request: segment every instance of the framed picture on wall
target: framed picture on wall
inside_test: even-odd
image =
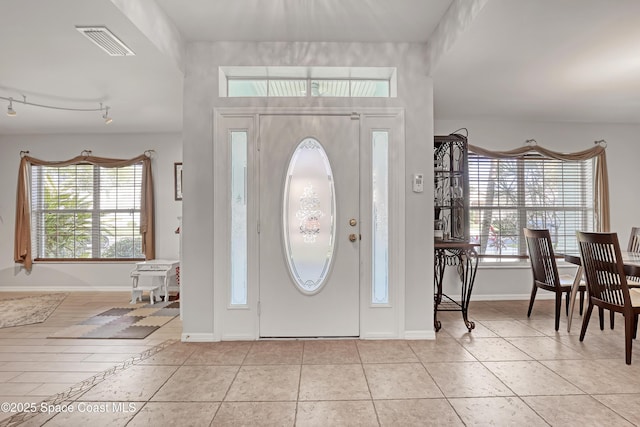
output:
[[[174,190],[175,200],[182,200],[182,166],[182,162],[175,162],[174,165]]]

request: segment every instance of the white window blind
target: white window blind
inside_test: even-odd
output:
[[[495,159],[469,153],[470,214],[471,241],[480,244],[479,254],[484,258],[515,259],[527,256],[526,243],[523,236],[523,228],[549,229],[555,252],[578,252],[575,230],[592,231],[595,223],[594,204],[594,165],[592,160],[570,162],[545,158],[538,155],[530,155],[516,159]]]
[[[37,259],[144,259],[140,229],[140,209],[142,174],[143,165],[139,164],[117,168],[107,168],[86,164],[73,165],[64,167],[32,166],[31,170],[32,226],[32,245]]]

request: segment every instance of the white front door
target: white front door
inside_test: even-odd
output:
[[[360,226],[359,210],[360,200],[359,122],[348,115],[261,115],[259,129],[260,160],[259,205],[259,325],[261,337],[310,337],[359,336],[359,300],[360,278],[359,266]]]

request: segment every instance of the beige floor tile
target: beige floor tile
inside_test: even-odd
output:
[[[96,374],[92,372],[24,372],[10,379],[10,382],[14,383],[23,382],[28,382],[53,383],[57,382],[72,383],[78,383]]]
[[[498,335],[483,325],[482,322],[475,319],[471,319],[475,324],[474,328],[470,333],[468,330],[464,322],[460,313],[456,313],[456,316],[452,318],[445,318],[444,315],[439,313],[438,318],[442,323],[441,330],[436,334],[440,335],[445,334],[448,336],[461,340],[473,338],[481,338],[498,337]],[[447,313],[451,315],[452,313]]]
[[[585,393],[537,361],[510,361],[508,362],[485,362],[484,365],[505,384],[519,396],[542,395],[540,396],[551,395],[581,394]]]
[[[479,362],[455,362],[453,363],[425,363],[424,366],[444,395],[449,398],[454,397],[478,397],[501,396],[513,396],[514,392],[511,390],[492,373]]]
[[[145,359],[140,362],[140,365],[183,365],[189,357],[193,354],[196,348],[192,343],[186,343],[176,342],[150,357]]]
[[[66,391],[74,385],[73,383],[45,383],[26,394],[29,396],[37,396],[42,398],[52,396]]]
[[[303,365],[300,380],[300,387],[298,400],[304,401],[313,400],[352,400],[371,399],[364,372],[361,364],[355,364],[353,365]]]
[[[608,360],[593,360],[573,361],[569,360],[551,361],[541,361],[541,363],[585,392],[591,394],[640,393],[640,364],[628,366],[623,359],[610,359]]]
[[[296,412],[296,402],[223,402],[217,412],[211,426],[221,427],[252,426],[271,426],[275,427],[286,426],[293,426]]]
[[[482,321],[482,324],[502,338],[511,337],[525,337],[544,336],[543,333],[517,320],[510,319],[508,320],[500,320]]]
[[[151,398],[155,393],[167,380],[176,370],[178,366],[132,366],[127,369],[110,376],[103,381],[99,383],[79,398],[79,400],[86,401],[145,401]]]
[[[0,371],[0,382],[3,382],[8,381],[16,377],[22,373],[23,372],[20,372]]]
[[[303,341],[260,341],[253,343],[244,361],[245,365],[258,365],[281,364],[287,365],[292,364],[299,364],[302,362],[303,348]]]
[[[85,355],[86,358],[82,361],[89,362],[109,362],[115,364],[137,356],[140,354],[138,353],[99,353],[93,354]]]
[[[264,365],[262,366],[242,366],[239,371],[227,394],[225,401],[294,401],[297,399],[300,373],[300,365]]]
[[[362,363],[404,363],[419,362],[418,358],[413,352],[406,341],[391,340],[373,341],[375,340],[368,341],[357,341],[357,346]]]
[[[253,343],[247,342],[218,342],[216,343],[199,343],[195,345],[194,350],[190,357],[185,362],[186,365],[241,365],[244,361]]]
[[[5,371],[45,372],[76,372],[80,371],[97,373],[111,368],[113,364],[109,362],[9,362],[4,365],[0,366],[0,370]]]
[[[636,425],[640,425],[640,400],[640,394],[612,394],[610,395],[594,395],[593,398],[594,398],[630,422]]]
[[[0,346],[0,353],[58,353],[62,353],[69,346],[58,347],[60,346],[34,345],[30,345],[14,346],[10,345],[8,346]]]
[[[17,396],[22,395],[26,395],[30,392],[42,385],[42,383],[8,383],[0,383],[0,395],[15,395]]]
[[[347,364],[360,363],[360,359],[355,340],[313,340],[313,341],[304,341],[303,364]]]
[[[487,426],[491,425],[500,426],[525,426],[529,427],[540,426],[549,426],[546,422],[521,400],[517,397],[485,397],[483,398],[460,398],[450,399],[449,401],[466,426]]]
[[[85,361],[92,354],[88,353],[75,353],[71,354],[59,353],[28,353],[0,353],[0,359],[4,362],[54,362],[52,361],[61,362],[72,362]],[[6,363],[2,364],[6,366]]]
[[[223,400],[239,368],[236,366],[182,366],[177,370],[152,398],[153,401],[168,401],[181,402],[185,401],[200,402],[210,402]]]
[[[450,337],[439,335],[435,340],[407,341],[410,347],[422,362],[440,362],[445,361],[449,362],[462,361],[476,361],[475,357],[470,353],[456,340]]]
[[[548,360],[571,359],[579,360],[584,358],[582,354],[567,346],[562,341],[549,337],[528,337],[526,338],[506,338],[507,341],[531,357],[537,360]]]
[[[461,342],[465,349],[480,361],[495,361],[518,360],[531,360],[531,357],[521,351],[504,339],[502,338],[478,338],[465,342]]]
[[[296,427],[315,426],[377,426],[378,422],[372,401],[336,401],[330,402],[325,401],[321,402],[299,402],[296,420]]]
[[[623,418],[607,407],[590,396],[540,396],[522,397],[525,402],[551,425],[580,427],[585,426],[605,426],[609,427],[618,426],[633,426],[633,424]]]
[[[191,427],[209,426],[219,406],[219,402],[196,403],[192,402],[182,402],[178,403],[172,402],[149,402],[137,412],[132,420],[127,425],[127,427],[170,426]]]
[[[624,365],[624,330],[621,316],[616,317],[616,328],[599,330],[597,313],[593,317],[584,342],[578,342],[581,319],[576,313],[571,333],[566,333],[566,316],[561,317],[561,331],[553,331],[553,300],[537,300],[531,319],[526,317],[528,301],[473,301],[469,311],[477,327],[469,334],[459,312],[439,312],[443,327],[435,340],[403,341],[315,340],[197,343],[172,343],[153,356],[141,360],[101,382],[83,396],[79,393],[70,398],[76,405],[91,397],[104,403],[113,400],[131,402],[145,414],[130,424],[181,425],[195,414],[205,413],[197,424],[208,425],[218,409],[218,400],[195,402],[145,401],[149,399],[220,399],[228,386],[228,394],[213,425],[269,425],[293,425],[297,407],[298,425],[400,425],[429,425],[431,421],[460,426],[459,414],[467,425],[517,423],[529,426],[539,420],[523,399],[552,425],[593,425],[598,416],[618,413],[610,418],[614,424],[622,418],[640,426],[635,406],[640,406],[640,362],[637,356],[631,366]],[[0,383],[6,392],[26,394],[0,396],[0,401],[39,403],[94,375],[97,368],[117,366],[168,339],[180,341],[182,322],[176,317],[144,340],[48,339],[54,333],[113,307],[128,306],[129,292],[72,292],[45,323],[0,330]],[[411,396],[412,392],[423,393],[432,386],[421,384],[422,378],[404,367],[421,363],[429,371],[425,374],[451,402],[441,398],[413,399],[404,398],[373,400],[369,394],[362,400],[328,400],[383,390],[389,396]],[[114,413],[72,421],[57,413],[55,422],[68,425],[124,425],[129,419],[120,420]],[[571,423],[551,410],[558,400],[577,407],[588,406],[589,410],[571,412]],[[544,396],[529,393],[545,393],[559,383],[563,393],[592,393],[591,397],[579,394]],[[41,414],[26,421],[25,426],[41,426],[52,416]],[[239,371],[233,383],[214,373],[228,370]],[[356,381],[343,369],[360,368]],[[65,372],[59,368],[90,370]],[[604,365],[612,368],[601,374]],[[13,415],[4,413],[0,419]]]
[[[444,426],[464,426],[462,422],[446,399],[412,399],[410,400],[374,400],[375,408],[381,425],[395,427],[395,426],[410,427]]]
[[[409,363],[405,364],[370,364],[364,365],[365,372],[373,399],[413,399],[442,397],[442,394],[431,377],[427,372],[423,365],[419,363]]]

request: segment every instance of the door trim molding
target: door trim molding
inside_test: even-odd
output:
[[[405,174],[405,158],[404,109],[396,107],[383,108],[371,107],[356,108],[334,107],[225,107],[212,110],[212,129],[214,180],[213,187],[215,204],[213,210],[214,236],[218,236],[214,241],[213,277],[214,311],[213,340],[259,339],[258,297],[259,292],[258,275],[259,260],[258,237],[254,231],[259,217],[259,206],[249,200],[248,215],[248,267],[248,305],[243,307],[229,307],[230,266],[229,231],[230,211],[228,194],[230,154],[227,142],[227,129],[238,129],[237,124],[242,122],[249,133],[248,149],[255,154],[259,148],[259,120],[262,115],[322,115],[359,116],[361,145],[365,136],[364,125],[379,118],[396,119],[398,136],[393,140],[398,142],[392,153],[390,144],[390,170],[389,183],[390,194],[396,194],[397,202],[390,205],[390,213],[394,218],[390,226],[389,251],[393,256],[389,266],[390,304],[383,306],[372,306],[371,301],[371,283],[363,279],[363,270],[371,266],[370,253],[361,248],[360,307],[360,338],[370,338],[409,339],[413,334],[405,330]],[[249,186],[248,197],[255,199],[258,179],[260,175],[259,162],[249,160],[247,185]],[[372,317],[385,317],[386,322],[371,322]],[[361,198],[364,205],[371,200],[369,196]]]

